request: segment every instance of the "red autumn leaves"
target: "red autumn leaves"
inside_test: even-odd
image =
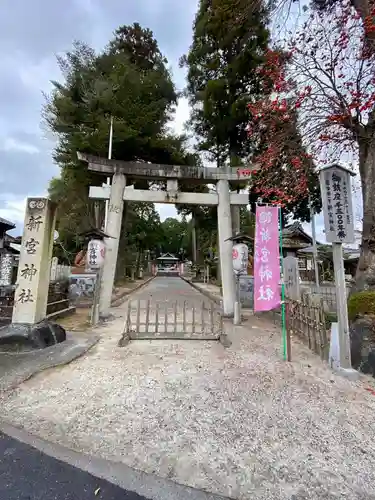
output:
[[[375,56],[366,50],[365,38],[368,31],[374,31],[375,6],[363,22],[348,0],[343,0],[334,7],[330,17],[312,11],[308,20],[290,43],[286,52],[268,50],[263,67],[259,71],[263,81],[262,90],[266,96],[256,102],[249,104],[250,120],[248,131],[254,142],[258,141],[259,153],[252,159],[263,166],[256,175],[254,189],[260,196],[269,197],[276,203],[287,204],[308,196],[308,176],[315,170],[313,160],[320,164],[339,160],[342,153],[353,150],[356,155],[358,131],[366,125],[375,108]],[[304,144],[311,154],[305,154]],[[300,127],[296,127],[298,117]],[[299,131],[304,139],[303,145]]]

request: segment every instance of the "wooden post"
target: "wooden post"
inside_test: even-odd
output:
[[[99,320],[99,313],[100,291],[102,274],[102,270],[101,269],[96,272],[96,278],[94,290],[93,301],[91,309],[91,316],[90,321],[93,326],[97,325]]]
[[[340,367],[346,369],[351,369],[350,343],[347,304],[345,276],[344,265],[342,247],[342,243],[332,243],[336,293],[338,318],[339,334],[339,351]]]
[[[339,366],[336,370],[343,375],[352,378],[357,378],[358,374],[351,366],[350,344],[344,265],[342,247],[343,243],[352,243],[355,241],[354,230],[354,223],[351,190],[351,176],[356,175],[345,167],[338,164],[333,164],[320,169],[320,182],[322,197],[322,203],[326,238],[327,242],[332,243],[337,305],[338,319],[338,340]],[[337,337],[331,337],[331,345],[333,341]]]

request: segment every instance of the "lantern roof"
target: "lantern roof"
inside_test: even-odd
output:
[[[226,241],[231,241],[234,243],[252,243],[254,242],[254,238],[250,236],[245,233],[239,233],[227,239]]]
[[[111,238],[111,236],[107,235],[105,232],[100,229],[96,228],[90,228],[90,229],[84,232],[80,233],[80,236],[82,236],[86,239],[95,239],[104,240],[104,238]]]

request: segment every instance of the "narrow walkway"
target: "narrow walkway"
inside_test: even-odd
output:
[[[222,333],[222,317],[217,304],[205,296],[179,277],[164,277],[157,277],[146,286],[130,297],[128,301],[128,309],[125,322],[124,339],[125,344],[129,338],[134,340],[147,339],[167,339],[172,340],[183,339],[212,340],[217,341]]]
[[[209,299],[195,289],[179,277],[159,277],[157,276],[146,286],[131,295],[131,299],[143,299],[162,300],[177,301],[180,303],[184,301],[189,301],[189,303],[201,304],[203,300],[209,303]]]
[[[375,398],[364,389],[371,382],[364,377],[356,383],[337,376],[304,346],[293,340],[293,363],[285,363],[280,356],[281,332],[273,325],[253,318],[233,331],[231,349],[225,349],[218,343],[199,341],[135,341],[122,348],[117,347],[127,308],[125,303],[122,308],[112,309],[117,318],[103,328],[101,341],[89,354],[65,367],[40,374],[0,400],[2,418],[49,440],[88,454],[124,463],[137,469],[158,475],[192,487],[243,500],[340,499],[360,500],[373,499],[375,479],[375,454],[373,444],[375,440]]]

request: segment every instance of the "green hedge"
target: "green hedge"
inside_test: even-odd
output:
[[[337,314],[338,313],[328,312],[326,313],[325,314],[325,325],[326,329],[330,329],[331,328],[331,324],[338,321]]]
[[[355,320],[357,316],[364,315],[375,315],[375,291],[363,291],[361,292],[353,293],[350,297],[348,301],[348,312],[349,320],[351,321]]]

